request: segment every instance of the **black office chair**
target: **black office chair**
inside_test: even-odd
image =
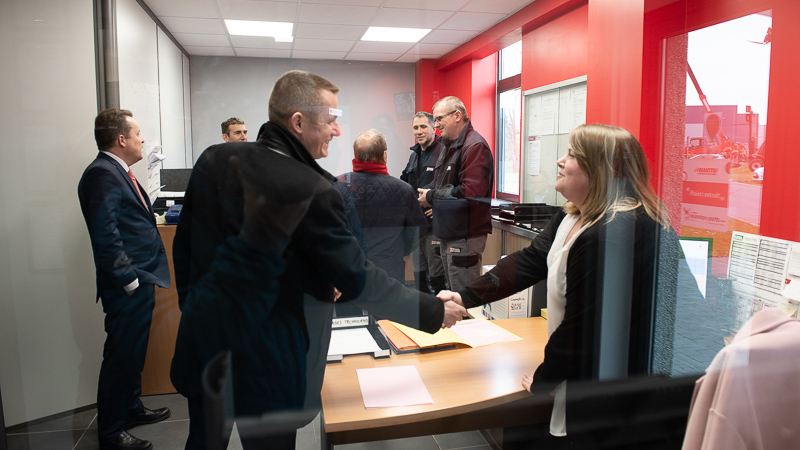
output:
[[[662,376],[643,376],[617,380],[598,382],[576,382],[568,384],[566,399],[566,437],[552,437],[549,432],[549,422],[505,428],[503,432],[503,448],[512,450],[536,448],[582,450],[679,450],[682,445],[696,376],[669,378]]]
[[[673,378],[662,376],[642,376],[632,378],[594,383],[578,383],[568,387],[566,401],[568,433],[591,437],[592,448],[603,449],[637,449],[644,448],[655,450],[681,449],[687,423],[690,403],[698,376],[688,376]]]
[[[230,352],[224,351],[213,358],[206,366],[202,374],[202,382],[204,411],[208,446],[208,450],[223,450],[227,449],[234,421],[234,415]]]

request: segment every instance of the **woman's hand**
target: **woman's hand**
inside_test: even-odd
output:
[[[529,392],[531,392],[531,387],[533,380],[533,375],[525,374],[522,378],[522,386]]]

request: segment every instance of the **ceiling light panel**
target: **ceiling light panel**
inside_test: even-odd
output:
[[[225,23],[228,29],[229,34],[233,36],[247,36],[270,37],[276,38],[276,41],[285,42],[291,42],[293,27],[294,23],[282,22],[274,22],[225,19]]]

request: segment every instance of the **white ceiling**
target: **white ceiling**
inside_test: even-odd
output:
[[[456,48],[527,5],[532,0],[292,0],[280,1],[258,0],[143,0],[190,55],[262,57],[349,60],[411,62],[424,58],[437,58]],[[261,37],[230,36],[224,24],[223,19],[256,20],[295,23],[293,43],[274,42],[273,38]],[[418,43],[363,42],[359,40],[369,26],[432,28],[431,32]]]

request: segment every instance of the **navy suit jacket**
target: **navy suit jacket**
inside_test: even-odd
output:
[[[121,294],[123,287],[138,279],[140,284],[153,284],[167,288],[171,283],[166,253],[157,228],[152,208],[145,190],[139,186],[147,206],[143,205],[130,177],[114,159],[100,152],[97,157],[85,170],[78,185],[78,193],[82,211],[90,236],[96,268],[97,299]]]

